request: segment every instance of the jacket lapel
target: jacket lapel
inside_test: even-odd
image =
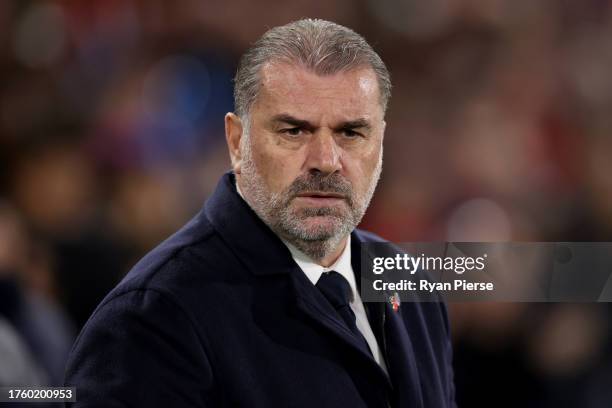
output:
[[[384,330],[386,341],[386,350],[388,370],[394,386],[394,407],[424,407],[419,375],[412,343],[406,329],[401,313],[401,307],[396,313],[390,304],[385,304],[384,316],[385,314]]]
[[[385,357],[389,376],[392,382],[393,394],[393,406],[400,408],[424,407],[419,375],[412,343],[402,316],[402,307],[395,311],[389,302],[364,302],[370,324]],[[364,274],[362,282],[361,265],[362,256],[370,257],[374,255],[368,253],[362,254],[361,244],[362,240],[357,233],[353,233],[352,261],[358,284],[361,291],[361,284],[372,285],[371,281]],[[404,307],[410,307],[409,303]],[[390,294],[386,297],[390,299]]]

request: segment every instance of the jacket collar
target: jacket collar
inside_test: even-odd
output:
[[[290,273],[295,266],[289,251],[276,234],[265,224],[236,191],[235,178],[233,172],[227,172],[220,180],[214,192],[205,205],[204,209],[206,216],[213,226],[230,248],[235,251],[237,256],[247,269],[256,275],[266,275],[282,273]]]

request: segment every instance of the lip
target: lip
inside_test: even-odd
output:
[[[315,191],[311,192],[306,192],[298,194],[297,197],[303,198],[326,199],[345,199],[347,198],[343,195],[339,193],[331,192],[322,192]]]
[[[300,202],[307,205],[320,206],[328,206],[337,205],[346,201],[346,197],[341,194],[337,193],[327,192],[309,192],[305,193],[302,193],[296,196],[296,199]]]

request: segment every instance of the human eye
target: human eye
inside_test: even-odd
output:
[[[280,131],[281,133],[289,136],[294,137],[300,136],[303,132],[302,128],[298,127],[291,127],[293,128],[289,128],[281,129]]]
[[[341,134],[348,138],[356,138],[362,136],[362,134],[361,133],[354,130],[354,129],[347,128],[341,130]]]

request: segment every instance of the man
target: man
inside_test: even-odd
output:
[[[77,339],[67,370],[67,385],[77,387],[77,407],[427,407],[454,407],[450,341],[445,307],[440,303],[407,304],[395,311],[390,304],[362,302],[359,296],[360,244],[381,239],[355,228],[367,208],[381,173],[384,115],[390,92],[390,79],[384,64],[362,37],[347,28],[326,21],[305,19],[269,31],[242,57],[235,81],[235,112],[225,116],[226,134],[233,171],[223,177],[201,213],[171,238],[147,255],[102,302]]]

